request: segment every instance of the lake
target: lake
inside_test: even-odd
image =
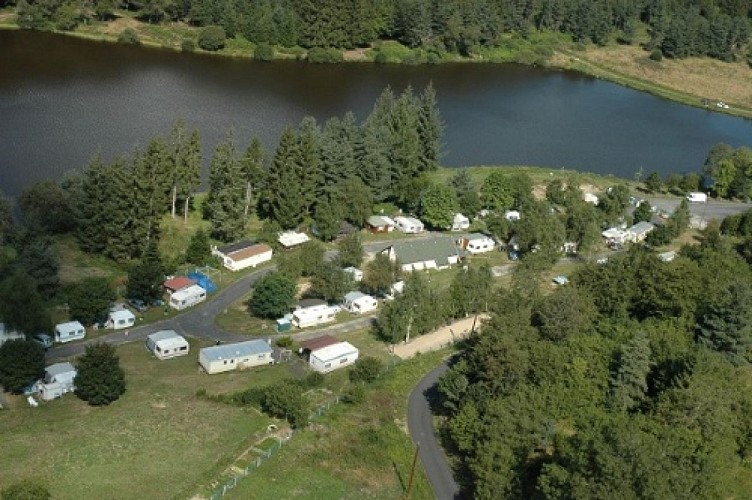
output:
[[[178,117],[201,132],[206,157],[231,128],[242,147],[255,135],[272,151],[284,126],[295,126],[308,114],[322,121],[352,109],[361,120],[387,85],[399,93],[410,84],[417,92],[433,81],[445,125],[445,166],[520,164],[576,169],[631,178],[638,169],[666,173],[699,170],[711,145],[722,141],[737,146],[752,143],[752,122],[682,105],[574,73],[509,64],[454,64],[423,66],[361,64],[317,65],[294,61],[269,63],[93,42],[40,32],[0,31],[0,191],[14,196],[30,183],[43,178],[59,178],[68,170],[82,168],[97,151],[107,159],[128,153],[157,134],[166,135]]]

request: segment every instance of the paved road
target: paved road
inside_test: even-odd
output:
[[[693,216],[697,216],[706,221],[713,220],[721,220],[727,216],[743,212],[752,208],[752,204],[728,201],[709,200],[707,203],[689,203],[690,212]],[[681,198],[672,197],[672,198],[650,196],[646,198],[650,204],[668,213],[673,212],[680,203]]]
[[[439,500],[452,500],[460,498],[460,487],[455,481],[444,452],[439,443],[434,431],[433,418],[430,408],[430,401],[435,393],[437,380],[450,368],[445,361],[424,377],[412,391],[408,400],[408,426],[409,432],[415,444],[420,447],[419,453],[423,467],[431,485],[435,496]]]

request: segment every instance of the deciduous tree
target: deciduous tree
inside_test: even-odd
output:
[[[3,343],[0,347],[0,385],[7,391],[16,394],[21,393],[26,386],[42,377],[44,373],[45,354],[42,346],[36,342],[20,339],[14,339]]]
[[[77,374],[74,381],[76,396],[93,406],[103,406],[108,405],[117,400],[126,390],[125,374],[119,363],[119,358],[115,352],[115,348],[105,343],[98,343],[87,346],[84,354],[78,358],[76,365]]]

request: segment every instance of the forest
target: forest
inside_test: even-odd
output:
[[[434,56],[428,59],[438,61],[444,52],[472,56],[481,47],[499,47],[509,42],[509,36],[527,38],[532,32],[562,32],[577,42],[592,42],[602,46],[615,37],[619,43],[633,44],[640,30],[646,29],[649,36],[646,48],[673,58],[703,55],[724,60],[733,60],[743,50],[749,38],[752,3],[748,0],[675,1],[671,0],[542,0],[481,0],[470,2],[459,0],[438,1],[434,0],[252,0],[1,0],[0,4],[15,5],[18,15],[18,25],[24,28],[69,30],[94,20],[112,20],[117,9],[127,9],[148,23],[184,22],[194,26],[209,28],[206,44],[198,43],[206,50],[216,50],[222,47],[224,38],[240,36],[255,44],[324,49],[349,49],[369,46],[378,40],[395,40],[408,47],[423,49]]]
[[[749,390],[752,331],[752,276],[749,263],[736,249],[737,238],[722,233],[716,223],[704,231],[700,244],[684,246],[673,262],[661,262],[655,253],[638,246],[604,264],[586,264],[572,276],[571,284],[544,295],[524,281],[502,292],[492,303],[493,318],[471,340],[439,384],[439,411],[446,419],[443,435],[452,454],[459,460],[459,475],[468,497],[565,499],[588,498],[746,498],[750,492],[749,469],[752,452],[752,394]]]

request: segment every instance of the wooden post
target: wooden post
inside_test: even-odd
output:
[[[418,457],[420,444],[417,444],[411,467],[409,479],[404,498],[406,500],[409,498],[413,483],[414,479],[414,475]]]

